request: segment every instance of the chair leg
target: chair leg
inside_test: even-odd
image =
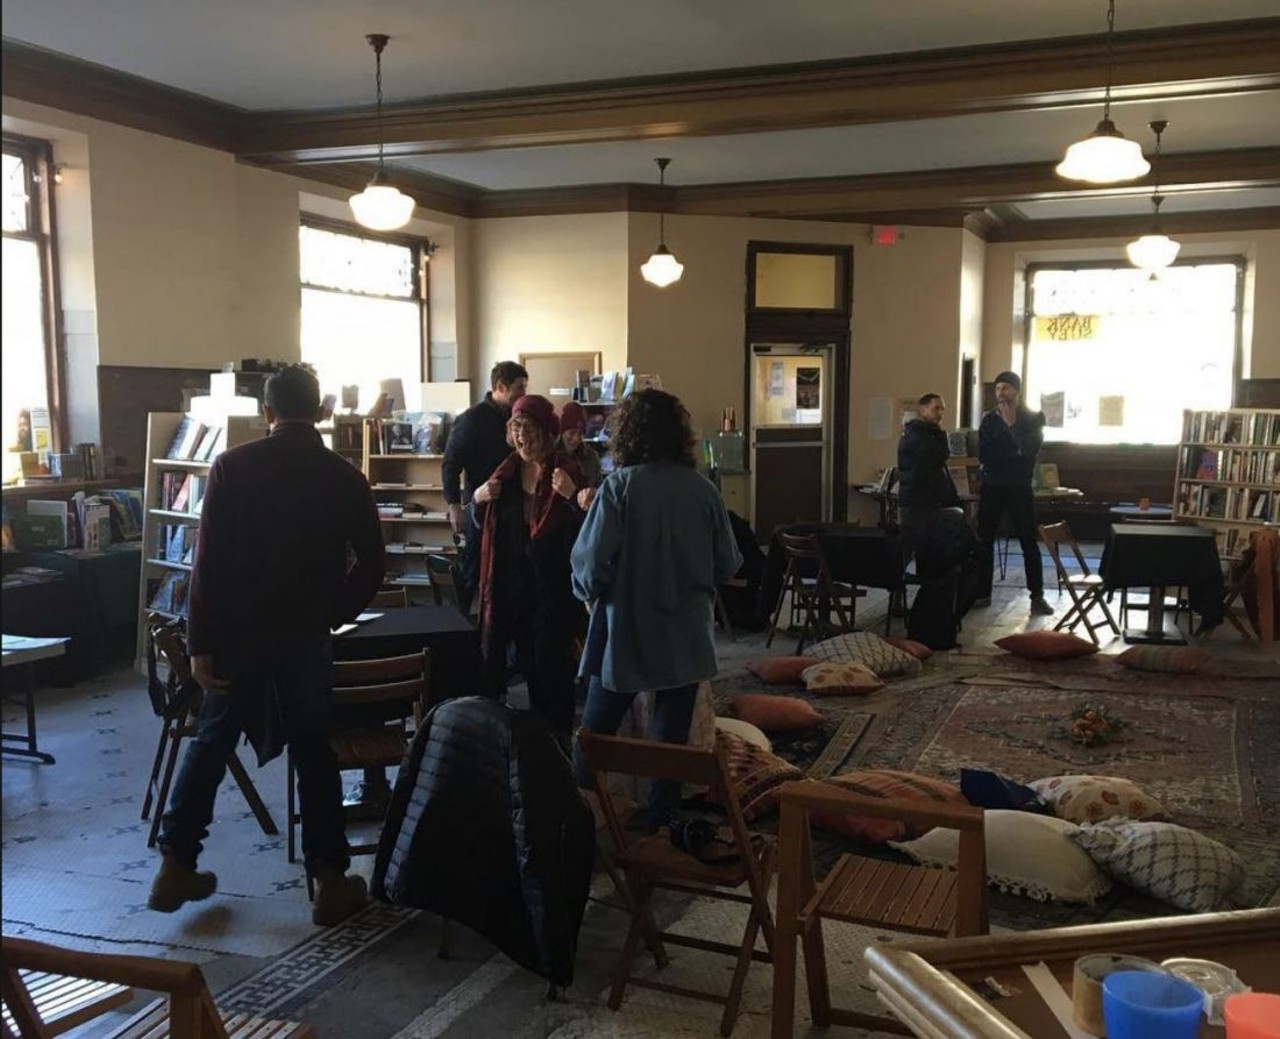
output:
[[[779,592],[765,645],[767,649],[771,645],[772,639],[777,630],[778,623],[782,612],[784,601],[790,588],[791,570],[788,564],[788,570],[784,572],[783,581]],[[794,608],[794,597],[793,599],[793,610]]]
[[[279,831],[266,806],[237,754],[233,751],[228,761],[228,769],[232,774],[264,834],[275,837]]]
[[[827,973],[824,942],[820,917],[813,916],[800,937],[805,959],[806,977],[811,1016],[815,1026],[825,1027],[831,1023],[831,1001]]]
[[[164,753],[169,734],[171,723],[169,719],[165,718],[159,738],[148,782],[140,818],[144,821],[148,819],[156,793],[164,758]]]
[[[644,931],[652,927],[652,919],[649,914],[648,902],[653,887],[643,882],[637,882],[632,887],[632,899],[634,907],[631,923],[615,973],[607,1006],[616,1011],[620,1007],[627,983],[630,977],[635,955]]]
[[[761,916],[758,906],[753,902],[721,1018],[720,1027],[720,1034],[726,1038],[731,1034],[738,1015],[742,992],[747,972],[753,960],[756,938],[760,930]]]
[[[715,595],[715,606],[721,624],[725,633],[731,642],[736,642],[736,638],[734,634],[732,625],[720,591],[717,589]]]
[[[287,784],[286,797],[287,861],[291,863],[296,862],[296,828],[298,820],[295,808],[295,802],[296,794],[295,790],[296,778],[292,754],[290,749],[286,754],[286,780]],[[310,898],[311,880],[308,874],[308,890]]]
[[[160,787],[154,807],[154,814],[148,837],[147,847],[151,848],[156,845],[172,782],[176,768],[183,736],[180,726],[176,725],[170,732],[169,750]]]

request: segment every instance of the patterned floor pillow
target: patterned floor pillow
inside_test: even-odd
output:
[[[1083,775],[1062,775],[1037,780],[1027,785],[1051,805],[1054,815],[1074,823],[1099,822],[1116,816],[1140,821],[1163,817],[1167,814],[1160,803],[1130,780],[1118,777]]]
[[[937,778],[900,770],[875,769],[856,771],[828,778],[824,781],[852,793],[870,797],[962,804],[968,803],[957,786]],[[929,827],[915,827],[903,821],[870,816],[813,812],[810,819],[814,826],[857,840],[876,844],[919,837],[929,832]]]
[[[741,806],[744,819],[750,821],[765,812],[777,809],[780,798],[779,788],[785,781],[803,779],[803,774],[799,768],[770,752],[726,731],[718,730],[716,737],[717,746],[727,756],[730,781]]]
[[[858,662],[824,662],[815,664],[805,669],[802,675],[806,691],[819,696],[865,695],[883,687],[884,681],[868,667]]]
[[[809,654],[827,661],[851,661],[861,663],[882,678],[904,675],[917,675],[922,667],[921,661],[909,653],[887,642],[879,636],[870,632],[850,632],[824,641],[809,647]]]

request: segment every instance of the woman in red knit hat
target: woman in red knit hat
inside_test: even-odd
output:
[[[571,400],[563,405],[560,416],[560,446],[563,454],[578,463],[583,476],[583,484],[579,494],[579,503],[585,511],[589,506],[595,490],[601,483],[603,476],[600,458],[595,448],[584,440],[586,425],[586,414],[581,404]]]
[[[507,647],[514,642],[520,671],[526,679],[531,707],[542,715],[567,744],[573,721],[575,668],[574,642],[583,625],[583,608],[573,595],[569,557],[584,515],[575,498],[584,481],[577,463],[557,452],[559,425],[552,403],[541,395],[526,395],[515,402],[508,428],[514,450],[473,494],[482,533],[478,592],[482,649],[487,684],[493,696],[505,697]]]

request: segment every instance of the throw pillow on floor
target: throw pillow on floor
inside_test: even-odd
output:
[[[750,821],[766,811],[776,810],[780,799],[780,787],[785,781],[803,779],[803,774],[798,767],[767,751],[721,729],[716,736],[717,746],[727,758],[730,783],[738,799],[745,820]]]
[[[884,641],[893,646],[906,652],[922,661],[927,659],[935,652],[923,643],[903,636],[885,636]]]
[[[1211,654],[1202,648],[1191,646],[1136,645],[1115,656],[1115,663],[1134,670],[1164,673],[1187,674],[1196,672],[1211,659]]]
[[[995,645],[1017,656],[1029,659],[1046,661],[1068,659],[1098,653],[1098,647],[1091,642],[1067,632],[1046,630],[1018,633],[995,640]]]
[[[922,665],[919,659],[893,645],[874,633],[856,631],[837,636],[809,647],[809,654],[824,661],[845,662],[858,662],[869,668],[881,678],[903,675],[914,675],[920,672]]]
[[[884,682],[869,667],[857,662],[829,662],[815,664],[805,669],[802,676],[807,691],[818,696],[864,695],[884,687]]]
[[[809,656],[781,656],[752,661],[746,665],[747,670],[767,685],[794,683],[802,682],[801,675],[805,668],[820,662],[820,658]]]
[[[795,731],[820,725],[824,719],[811,704],[800,698],[767,694],[746,694],[736,697],[729,705],[729,712],[734,717],[750,723],[767,732]]]
[[[899,799],[939,803],[966,804],[964,796],[954,784],[933,777],[906,771],[882,769],[852,771],[822,781],[848,792],[866,797]],[[810,817],[812,825],[853,839],[875,844],[920,837],[930,832],[931,828],[911,824],[900,820],[870,816],[812,811]]]
[[[1056,816],[1077,824],[1099,822],[1116,816],[1140,821],[1161,817],[1167,814],[1160,803],[1130,780],[1118,777],[1083,775],[1065,775],[1043,778],[1030,783],[1029,787],[1048,802]]]

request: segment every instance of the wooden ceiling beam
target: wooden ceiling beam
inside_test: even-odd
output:
[[[249,113],[240,123],[238,154],[264,166],[373,158],[380,132],[385,132],[389,156],[625,140],[767,132],[805,128],[890,122],[1002,111],[1033,111],[1101,103],[1104,83],[1104,37],[1091,35],[812,63],[451,96],[387,108],[380,127],[371,107],[345,111]],[[1115,98],[1125,100],[1210,96],[1280,88],[1280,17],[1119,33],[1115,41]]]
[[[1151,226],[1150,214],[1142,216],[1071,218],[1016,221],[988,228],[982,236],[989,242],[1010,242],[1128,237],[1149,233]],[[1175,236],[1198,233],[1217,234],[1236,231],[1280,230],[1280,206],[1183,213],[1162,213],[1160,220],[1161,232]]]

